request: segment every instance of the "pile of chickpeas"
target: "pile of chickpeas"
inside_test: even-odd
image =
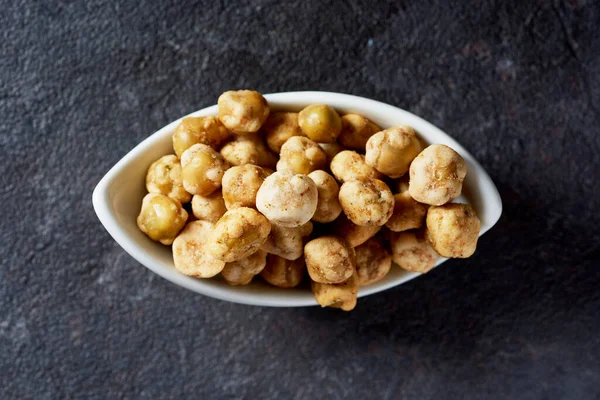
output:
[[[461,193],[466,171],[465,161],[451,148],[437,143],[423,148],[414,129],[408,126],[397,126],[383,129],[359,114],[339,115],[331,106],[320,104],[311,105],[298,112],[271,112],[267,100],[255,90],[227,91],[218,98],[218,116],[185,117],[173,133],[174,154],[161,157],[149,167],[146,178],[147,191],[137,221],[140,230],[153,240],[172,247],[175,268],[183,274],[198,278],[221,276],[229,285],[247,285],[259,274],[267,283],[282,288],[298,287],[308,271],[313,294],[320,305],[352,310],[356,305],[358,288],[382,280],[392,267],[392,261],[405,270],[424,274],[433,268],[438,257],[466,258],[474,253],[481,223],[471,206],[452,202]]]

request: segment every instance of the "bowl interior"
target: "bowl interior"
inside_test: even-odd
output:
[[[189,289],[215,298],[247,304],[271,306],[296,306],[317,305],[307,285],[294,289],[280,289],[268,285],[258,277],[250,285],[238,287],[229,286],[222,279],[196,279],[179,274],[174,267],[170,248],[152,241],[139,231],[136,224],[136,219],[145,190],[145,177],[147,169],[153,161],[164,155],[173,153],[171,135],[180,119],[163,128],[138,145],[112,168],[96,187],[93,197],[94,208],[105,228],[126,251],[141,263],[156,273],[172,282]],[[480,236],[492,227],[500,217],[502,206],[498,192],[488,175],[474,158],[452,138],[428,122],[408,112],[386,104],[350,95],[322,92],[290,92],[265,95],[273,110],[283,110],[298,111],[309,104],[322,103],[329,104],[341,113],[359,113],[384,128],[402,124],[410,125],[417,131],[424,142],[445,144],[453,148],[466,160],[467,174],[464,184],[463,195],[457,201],[472,203],[481,221]],[[420,275],[403,270],[394,265],[389,274],[381,281],[360,289],[359,297],[375,293],[405,282]],[[190,116],[217,115],[217,106],[212,106],[190,114]],[[440,258],[436,266],[447,260]]]

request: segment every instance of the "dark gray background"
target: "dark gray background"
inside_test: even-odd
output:
[[[345,398],[453,398],[600,399],[599,153],[600,149],[600,6],[592,0],[551,1],[441,2],[417,1],[393,2],[268,1],[159,4],[149,0],[125,2],[22,2],[2,0],[0,42],[0,204],[0,398],[250,398],[340,399]],[[196,295],[155,276],[121,250],[97,221],[91,205],[91,191],[106,171],[141,140],[179,116],[214,103],[221,92],[233,88],[253,88],[263,92],[325,90],[352,93],[400,106],[433,122],[459,140],[487,169],[501,192],[505,209],[499,224],[483,237],[474,258],[454,261],[410,283],[361,300],[352,314],[321,308],[275,309],[236,305]]]

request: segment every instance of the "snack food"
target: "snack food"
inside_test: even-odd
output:
[[[209,146],[202,144],[195,144],[184,152],[181,159],[183,185],[186,191],[190,193],[205,196],[210,195],[212,192],[221,187],[221,182],[224,172],[229,168],[229,164],[225,161],[221,155]]]
[[[305,135],[316,142],[323,143],[330,143],[335,141],[341,131],[342,125],[341,119],[338,113],[330,106],[321,104],[311,105],[306,107],[299,113],[298,118],[299,125]]]
[[[383,182],[377,179],[366,179],[364,180],[356,180],[346,181],[341,187],[339,193],[339,200],[345,215],[354,223],[358,225],[365,226],[371,225],[378,226],[384,225],[392,215],[394,207],[394,198],[388,186]]]
[[[387,275],[390,270],[392,261],[392,256],[383,244],[382,238],[374,237],[363,244],[355,248],[355,256],[356,270],[359,286],[365,286],[381,280]]]
[[[313,225],[310,221],[298,227],[286,227],[273,224],[269,235],[262,248],[264,250],[268,253],[276,255],[289,260],[295,260],[303,256],[304,238],[311,234],[313,229]]]
[[[475,251],[479,234],[480,226],[480,221],[472,207],[466,204],[458,204],[452,203],[441,206],[430,207],[427,215],[426,224],[427,225],[426,234],[427,239],[437,253],[445,257],[458,258],[466,258],[471,256]]]
[[[311,281],[311,288],[316,301],[323,307],[328,307],[339,308],[345,311],[350,311],[355,308],[357,301],[358,288],[359,288],[357,275],[354,272],[350,278],[343,282],[335,284],[322,283]]]
[[[175,129],[172,138],[174,151],[177,157],[181,157],[185,150],[196,144],[205,144],[217,150],[227,139],[230,134],[216,116],[202,116],[200,117],[187,117],[183,119]]]
[[[228,91],[222,94],[218,100],[218,111],[220,120],[226,128],[237,134],[245,134],[257,132],[268,117],[270,110],[267,100],[258,92],[249,90],[239,90],[237,91]]]
[[[334,178],[323,170],[318,170],[310,173],[307,177],[311,178],[317,187],[318,195],[317,207],[315,212],[312,217],[312,220],[322,223],[327,223],[335,220],[339,216],[342,211],[342,209],[338,199],[339,191],[339,186]]]
[[[221,190],[217,190],[207,196],[194,195],[192,198],[191,204],[193,215],[197,220],[204,220],[215,224],[225,213],[227,210]]]
[[[270,284],[277,287],[284,288],[293,288],[300,284],[304,276],[305,267],[304,258],[302,257],[295,260],[289,260],[270,253],[267,257],[266,265],[260,274],[262,278]]]
[[[282,146],[288,139],[294,136],[303,136],[304,134],[300,128],[298,122],[298,113],[288,112],[276,112],[270,114],[263,127],[265,134],[266,143],[270,150],[278,154],[279,154]]]
[[[346,148],[360,151],[364,151],[369,138],[381,130],[381,128],[363,116],[356,114],[347,114],[341,117],[342,123],[342,129],[338,139],[339,143]]]
[[[207,251],[207,244],[205,238],[213,232],[215,225],[207,221],[194,221],[187,224],[185,228],[173,242],[173,257],[175,266],[178,271],[185,275],[201,278],[210,278],[220,273],[223,269],[225,265],[224,261],[217,259]]]
[[[261,167],[250,164],[245,164],[240,166],[234,166],[227,170],[223,176],[222,183],[222,192],[225,205],[228,210],[240,207],[245,207],[256,208],[256,195],[260,187],[268,175]]]
[[[392,232],[390,236],[390,241],[392,252],[392,258],[394,262],[404,269],[412,272],[425,273],[433,268],[438,257],[436,252],[420,233],[418,236],[415,231],[407,231],[403,232]]]
[[[260,273],[266,265],[266,261],[267,253],[261,250],[259,250],[244,259],[228,263],[226,263],[221,273],[225,281],[229,284],[235,286],[242,285],[246,285],[250,283],[254,276]]]
[[[350,247],[342,238],[335,236],[323,236],[312,240],[305,245],[304,250],[305,263],[309,274],[311,278],[314,282],[325,283],[339,283],[345,281],[353,274],[355,269],[354,256],[353,252]]]
[[[137,224],[139,229],[154,241],[158,241],[164,245],[168,245],[172,244],[176,236],[182,229],[187,221],[188,215],[179,202],[165,195],[153,193],[149,193],[143,198],[141,210],[137,218]]]
[[[366,143],[366,150],[365,159],[366,163],[374,168],[381,173],[391,178],[397,178],[405,174],[409,169],[411,163],[421,150],[421,146],[413,128],[406,126],[399,126],[386,129],[371,136]]]
[[[359,180],[371,178],[377,179],[381,179],[382,175],[372,167],[367,164],[364,156],[354,151],[344,150],[333,157],[330,166],[332,172],[338,181],[342,182],[355,179]]]
[[[239,136],[227,143],[221,148],[220,153],[223,157],[230,165],[235,166],[250,164],[256,165],[267,168],[275,168],[277,161],[277,156],[268,149],[261,137],[253,134],[251,135]]]
[[[147,172],[146,179],[146,188],[149,193],[157,193],[166,195],[182,203],[188,203],[191,199],[191,194],[186,191],[183,186],[182,173],[181,165],[176,155],[166,155],[151,164]]]
[[[326,168],[327,156],[321,147],[315,142],[303,136],[293,136],[286,141],[281,147],[280,158],[277,164],[277,171],[290,171],[299,174],[308,174],[316,170]]]

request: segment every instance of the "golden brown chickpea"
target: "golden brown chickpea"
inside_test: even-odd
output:
[[[301,111],[298,116],[298,123],[305,135],[316,142],[323,143],[328,143],[335,142],[341,131],[342,126],[341,119],[337,112],[331,107],[327,105],[309,105]]]
[[[294,136],[304,136],[304,135],[298,124],[298,113],[286,112],[277,112],[269,115],[269,116],[263,127],[264,132],[267,145],[273,152],[279,154],[282,146],[288,139]]]
[[[312,240],[305,245],[304,252],[304,256],[307,269],[310,276],[313,281],[321,283],[340,283],[348,279],[355,271],[354,254],[350,247],[342,238],[335,236],[323,236]]]
[[[227,140],[229,133],[216,116],[202,116],[200,117],[185,117],[175,129],[173,136],[173,147],[175,152],[178,157],[182,156],[185,150],[196,144],[204,144],[216,149]]]
[[[259,92],[247,90],[241,90],[237,91],[228,91],[223,93],[218,100],[218,108],[219,118],[225,127],[235,133],[244,134],[257,132],[266,120],[269,114],[269,105],[267,101]]]
[[[194,195],[191,203],[193,215],[199,220],[204,220],[215,224],[225,213],[227,211],[221,190],[217,190],[207,196]]]
[[[270,253],[267,257],[267,262],[265,267],[260,274],[262,278],[270,284],[277,287],[284,288],[293,288],[300,284],[304,275],[305,267],[304,258],[301,257],[295,260],[289,260]]]
[[[216,258],[228,262],[233,262],[246,258],[258,250],[263,245],[267,238],[271,229],[271,224],[264,216],[252,208],[241,207],[227,211],[215,226],[214,230],[208,239],[207,246],[209,252]]]
[[[343,146],[349,149],[364,151],[368,139],[373,135],[381,130],[381,128],[364,117],[357,114],[347,114],[341,117],[342,123],[342,129],[337,141]]]
[[[354,248],[364,243],[380,231],[381,226],[360,226],[353,223],[342,213],[332,224],[332,232],[334,232],[341,237],[344,238],[349,245]]]
[[[454,199],[459,196],[462,190],[462,185],[467,172],[466,164],[461,156],[448,146],[438,144],[429,146],[424,150],[415,158],[410,167],[410,172],[409,193],[416,201],[431,205],[442,205]]]
[[[333,221],[340,215],[342,209],[338,199],[339,187],[335,179],[324,171],[319,170],[311,172],[308,176],[316,183],[318,193],[318,199],[317,208],[312,218],[315,222],[325,223]]]
[[[392,178],[397,178],[405,174],[409,169],[411,163],[421,150],[421,145],[413,128],[406,126],[399,126],[384,130],[373,135],[367,142],[365,159],[367,164],[371,166],[380,172]]]
[[[431,270],[435,265],[438,255],[435,251],[420,233],[418,235],[413,231],[406,231],[402,232],[391,232],[390,237],[390,243],[392,251],[392,258],[394,262],[404,269],[413,272],[417,272],[423,274]]]
[[[264,180],[268,175],[260,166],[249,164],[239,166],[235,166],[226,171],[223,177],[222,184],[222,191],[225,204],[228,210],[240,207],[245,207],[256,208],[256,195]]]
[[[200,278],[209,278],[214,276],[221,272],[225,266],[225,262],[217,259],[207,252],[206,243],[206,237],[213,233],[214,225],[207,221],[195,221],[187,224],[185,228],[174,241],[172,250],[175,267],[181,273],[185,275]]]
[[[232,166],[236,166],[250,164],[268,168],[274,168],[277,162],[277,156],[269,150],[262,140],[262,138],[256,135],[239,136],[232,141],[224,145],[221,150],[221,154]]]
[[[357,274],[353,273],[351,277],[342,283],[334,284],[320,283],[312,281],[310,285],[317,303],[323,307],[327,307],[339,308],[345,311],[350,311],[355,308],[357,301],[358,289],[359,287]]]
[[[183,153],[181,160],[183,183],[184,188],[190,193],[197,195],[208,196],[217,189],[221,187],[222,176],[229,167],[229,165],[220,154],[207,145],[197,144],[191,147]]]
[[[316,170],[326,168],[327,164],[327,157],[325,153],[317,143],[303,136],[294,136],[286,141],[281,148],[280,157],[277,167],[277,171],[289,171],[298,174],[308,174]]]
[[[274,254],[289,260],[294,260],[302,257],[304,245],[304,238],[312,233],[313,226],[310,221],[305,224],[298,227],[294,227],[290,228],[277,225],[273,225],[269,236],[263,246],[262,249],[271,254]]]
[[[221,273],[224,279],[228,284],[236,286],[239,285],[246,285],[250,283],[253,277],[261,272],[264,268],[266,264],[266,252],[259,250],[258,251],[244,259],[226,264]]]
[[[430,207],[427,215],[426,222],[427,227],[426,234],[427,239],[435,250],[436,252],[445,257],[456,258],[469,258],[475,251],[480,229],[480,221],[472,207],[466,204],[458,204],[452,203],[441,206],[436,206]]]
[[[327,165],[330,165],[331,162],[336,155],[342,151],[346,149],[338,143],[337,142],[333,142],[331,143],[319,143],[319,146],[323,149],[326,154],[327,158]]]
[[[148,193],[143,199],[140,213],[137,218],[137,224],[139,229],[154,241],[158,241],[165,245],[170,245],[186,223],[188,218],[188,214],[178,201],[162,194]]]
[[[407,190],[405,191],[394,195],[394,208],[393,213],[389,220],[385,223],[386,227],[392,231],[397,232],[413,229],[417,229],[423,226],[426,214],[427,214],[427,206],[417,202],[411,197]]]
[[[369,240],[363,244],[355,248],[356,271],[360,287],[379,281],[384,278],[390,270],[392,261],[392,256],[389,251],[385,248],[381,237],[376,237]]]
[[[357,152],[348,150],[344,150],[337,154],[333,159],[330,166],[332,172],[338,181],[343,182],[355,179],[359,180],[372,178],[377,179],[381,179],[382,175],[376,170],[365,162],[365,157]]]
[[[174,155],[166,155],[154,162],[148,169],[146,177],[146,187],[148,192],[162,194],[166,195],[178,201],[183,204],[190,201],[192,195],[187,192],[183,187],[182,174],[182,169],[178,158]]]
[[[339,194],[339,200],[345,215],[354,223],[358,225],[365,226],[371,225],[380,226],[384,225],[392,215],[394,207],[394,198],[388,186],[382,181],[375,179],[369,179],[367,180],[355,180],[347,181],[341,186]]]
[[[297,227],[303,225],[309,221],[315,213],[318,201],[318,193],[316,185],[308,176],[304,175],[277,171],[266,178],[259,190],[257,194],[256,201],[257,209],[262,213],[274,224],[286,227]]]

